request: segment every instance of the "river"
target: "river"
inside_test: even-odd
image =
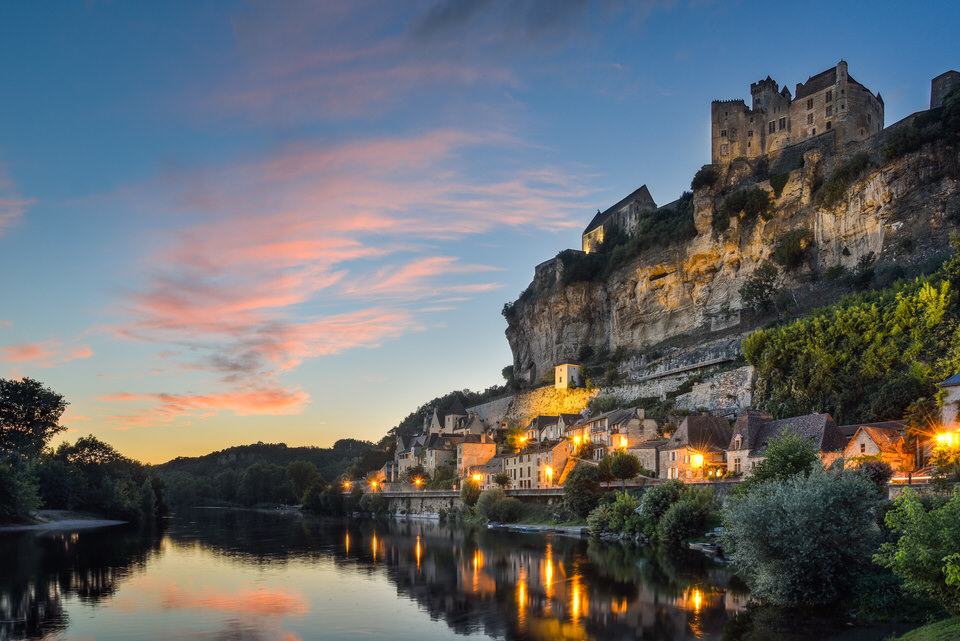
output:
[[[38,638],[72,641],[191,639],[265,641],[381,639],[426,641],[451,638],[555,640],[562,639],[678,641],[689,639],[737,639],[731,620],[744,606],[748,595],[724,567],[699,553],[652,550],[546,535],[493,532],[477,527],[447,526],[427,521],[324,520],[279,513],[198,508],[164,521],[160,528],[114,527],[73,532],[25,532],[0,534],[0,640]],[[837,637],[836,633],[754,634],[753,639],[828,638],[880,640],[888,631],[857,631]]]

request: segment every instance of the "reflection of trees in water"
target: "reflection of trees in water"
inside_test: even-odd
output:
[[[35,638],[66,627],[67,617],[62,606],[62,598],[73,595],[86,602],[95,603],[111,596],[126,577],[143,569],[150,554],[158,552],[160,539],[155,533],[114,527],[100,530],[88,530],[77,533],[21,533],[0,535],[0,639]]]

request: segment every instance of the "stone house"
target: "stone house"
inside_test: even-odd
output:
[[[641,442],[627,448],[627,452],[635,456],[639,459],[641,466],[646,470],[652,471],[656,477],[660,477],[660,450],[671,440],[667,438],[660,438]]]
[[[942,407],[940,420],[942,425],[946,427],[952,426],[956,428],[960,414],[960,372],[943,381],[939,386],[943,393]]]
[[[603,212],[598,211],[582,233],[582,251],[588,254],[598,248],[614,228],[628,233],[636,228],[641,215],[654,210],[657,206],[645,184]]]
[[[773,420],[772,415],[762,411],[750,410],[738,417],[726,449],[727,470],[729,474],[749,474],[750,469],[765,458],[765,453],[768,443],[785,431],[792,432],[808,440],[818,450],[822,464],[826,468],[842,455],[848,441],[829,414],[814,414],[777,420]]]
[[[394,458],[396,465],[395,474],[398,481],[403,479],[408,469],[419,465],[423,465],[423,456],[427,435],[422,434],[405,438],[401,436],[398,440]]]
[[[468,471],[471,468],[484,465],[496,455],[496,443],[484,434],[480,435],[468,434],[461,439],[457,446],[457,478],[464,478],[469,476]]]
[[[657,438],[657,421],[645,417],[645,410],[638,408],[612,410],[594,417],[582,419],[575,424],[572,430],[568,430],[567,437],[570,442],[571,452],[576,451],[585,441],[593,445],[593,459],[598,460],[618,449],[630,448],[642,442],[649,441]]]
[[[581,387],[581,367],[577,364],[567,362],[555,366],[555,389],[567,389]]]
[[[559,416],[538,415],[532,419],[524,430],[524,435],[525,443],[536,443],[546,441],[554,441],[562,439],[564,435],[558,430]]]
[[[480,484],[481,490],[485,490],[497,487],[494,476],[504,470],[504,457],[499,455],[490,458],[486,463],[478,465],[474,465],[467,468],[464,478],[472,478]]]
[[[915,470],[915,457],[901,430],[895,427],[884,427],[872,425],[861,425],[847,445],[843,452],[846,467],[853,467],[857,465],[864,459],[872,459],[879,460],[890,465],[896,471],[906,472]]]
[[[725,418],[709,416],[691,416],[685,417],[676,431],[659,450],[660,467],[658,471],[661,479],[706,480],[715,474],[716,468],[724,466],[725,450],[730,441],[732,429]]]
[[[423,464],[425,471],[432,477],[436,476],[437,470],[444,467],[448,467],[453,475],[456,471],[457,447],[462,437],[442,434],[430,434],[424,447]]]
[[[538,443],[533,443],[513,454],[507,454],[503,456],[503,468],[510,476],[513,487],[519,489],[537,489],[557,486],[567,462],[569,454],[566,442],[561,441],[553,443],[548,442]]]

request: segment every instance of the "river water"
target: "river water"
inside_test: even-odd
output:
[[[737,638],[729,621],[744,607],[747,595],[723,566],[700,554],[649,550],[551,535],[517,534],[419,521],[322,520],[277,513],[206,509],[186,512],[153,529],[115,527],[74,532],[37,532],[0,534],[0,640],[31,638],[70,640],[253,640],[368,639],[429,641],[435,639],[642,639],[652,641]],[[884,633],[876,631],[838,637],[834,634],[756,634],[750,638],[805,638],[883,639]]]

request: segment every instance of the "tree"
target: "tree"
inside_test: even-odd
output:
[[[722,543],[736,573],[746,581],[753,595],[772,605],[790,606],[831,604],[846,596],[854,584],[854,579],[869,560],[872,549],[870,533],[875,529],[875,488],[858,474],[847,472],[835,475],[816,467],[808,474],[797,474],[786,479],[772,478],[755,486],[750,493],[730,495],[722,514],[724,527]]]
[[[877,563],[889,568],[903,580],[905,587],[913,593],[933,599],[939,603],[951,614],[960,616],[960,578],[958,574],[956,553],[960,548],[960,490],[955,489],[949,500],[927,511],[923,502],[908,488],[895,503],[895,508],[886,514],[885,521],[890,530],[900,535],[898,541],[883,543],[874,558]]]
[[[742,302],[747,307],[761,313],[768,310],[774,304],[774,296],[777,292],[777,284],[779,273],[777,267],[769,263],[764,263],[758,267],[739,290]]]
[[[750,476],[737,487],[736,492],[743,493],[750,491],[758,485],[770,480],[786,480],[796,475],[808,473],[815,468],[819,467],[819,454],[810,441],[791,431],[785,427],[778,435],[769,441],[763,460],[752,468]]]
[[[38,455],[54,435],[65,430],[59,421],[68,404],[63,397],[32,378],[25,377],[18,381],[14,380],[0,379],[0,451],[17,452],[24,456],[31,457]]]
[[[508,472],[502,471],[496,473],[493,477],[494,483],[499,487],[503,489],[509,488],[512,484],[512,480]]]
[[[609,472],[613,478],[621,480],[622,487],[625,491],[625,486],[626,480],[634,478],[639,474],[642,468],[639,459],[635,456],[623,451],[619,451],[612,455],[610,455]]]
[[[404,480],[409,483],[413,483],[418,479],[424,482],[428,482],[430,480],[430,476],[422,465],[417,465],[407,469],[404,474]]]
[[[318,475],[316,466],[312,463],[301,460],[297,460],[288,464],[286,468],[286,474],[292,483],[297,499],[302,498],[307,488],[311,485]]]
[[[20,521],[28,517],[39,505],[39,497],[36,486],[28,471],[26,463],[19,456],[0,456],[0,523]]]
[[[463,504],[469,507],[474,507],[479,499],[481,492],[481,488],[479,483],[471,478],[467,478],[462,482],[460,493],[460,497]]]
[[[565,507],[580,518],[585,518],[598,503],[601,492],[599,478],[599,472],[596,466],[582,464],[576,466],[569,475],[564,486],[563,502]]]

